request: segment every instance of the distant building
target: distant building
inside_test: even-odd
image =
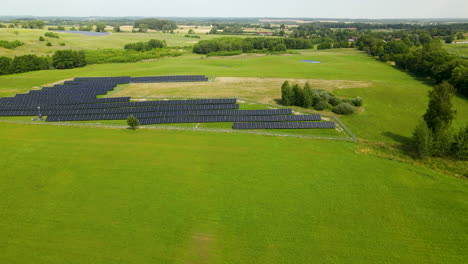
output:
[[[258,32],[256,33],[260,36],[266,36],[264,35],[268,36],[272,36],[273,34],[273,32]]]
[[[348,39],[348,42],[355,42],[355,39],[351,38],[352,39]]]

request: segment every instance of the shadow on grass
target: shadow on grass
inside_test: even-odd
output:
[[[396,134],[392,132],[386,131],[381,134],[401,144],[405,144],[406,145],[411,143],[412,142],[411,138]]]
[[[386,131],[381,134],[397,142],[399,144],[394,145],[393,147],[397,149],[403,153],[404,154],[413,158],[417,157],[416,156],[413,145],[413,141],[411,138],[397,134],[394,133],[389,131]]]

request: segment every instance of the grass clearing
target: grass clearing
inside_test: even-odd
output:
[[[357,144],[343,142],[237,134],[178,131],[106,129],[10,124],[0,123],[0,135],[2,139],[0,190],[0,211],[3,217],[0,226],[2,251],[0,262],[11,263],[86,263],[114,263],[118,261],[129,263],[192,263],[196,261],[214,263],[305,263],[311,260],[322,263],[463,263],[468,257],[464,246],[467,241],[468,186],[466,181],[438,174],[425,169],[356,152]]]
[[[328,90],[363,87],[368,87],[372,85],[368,82],[337,80],[297,79],[269,78],[241,77],[217,77],[214,81],[199,83],[159,83],[137,84],[132,84],[118,92],[112,94],[113,97],[130,96],[134,98],[144,97],[145,98],[188,97],[195,98],[230,98],[240,97],[268,104],[277,104],[281,97],[280,87],[285,80],[303,85],[308,81],[315,88]]]

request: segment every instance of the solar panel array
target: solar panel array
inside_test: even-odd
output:
[[[315,128],[326,129],[332,129],[336,127],[335,122],[257,122],[253,123],[233,123],[233,129],[311,129]]]
[[[335,124],[331,122],[309,122],[322,120],[320,115],[292,115],[291,109],[253,110],[238,110],[239,106],[234,99],[167,100],[130,102],[130,97],[106,98],[97,98],[97,96],[106,94],[120,84],[133,83],[168,82],[196,82],[209,80],[204,76],[182,75],[184,76],[116,77],[82,77],[69,81],[65,81],[63,85],[56,85],[38,90],[33,90],[25,94],[18,94],[14,97],[0,98],[0,116],[29,116],[42,115],[47,116],[46,122],[105,120],[126,120],[131,114],[139,119],[142,125],[173,123],[243,122],[234,124],[233,129],[304,128],[335,128]]]

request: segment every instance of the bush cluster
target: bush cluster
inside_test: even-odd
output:
[[[57,50],[52,57],[52,66],[58,69],[69,69],[78,67],[82,67],[86,65],[86,61],[84,52],[82,51],[64,50]]]
[[[167,46],[166,42],[163,40],[152,39],[147,42],[139,42],[126,44],[124,47],[124,49],[128,50],[143,51],[148,51],[157,48],[163,48]]]
[[[20,41],[17,40],[11,41],[0,40],[0,47],[2,47],[8,49],[14,49],[20,46],[24,45],[24,43]]]
[[[333,112],[339,114],[351,114],[355,112],[355,106],[361,106],[363,102],[362,97],[357,97],[353,99],[346,99],[342,100],[331,93],[321,89],[312,89],[309,83],[306,83],[303,88],[298,84],[291,85],[287,80],[282,85],[281,89],[282,99],[282,104],[288,106],[300,106],[306,108],[312,107],[316,110],[332,109]]]
[[[47,32],[43,35],[47,37],[55,38],[59,39],[60,38],[58,34],[53,32]]]
[[[197,35],[188,34],[184,35],[184,37],[191,38],[198,38],[199,40],[200,36],[198,35]]]

